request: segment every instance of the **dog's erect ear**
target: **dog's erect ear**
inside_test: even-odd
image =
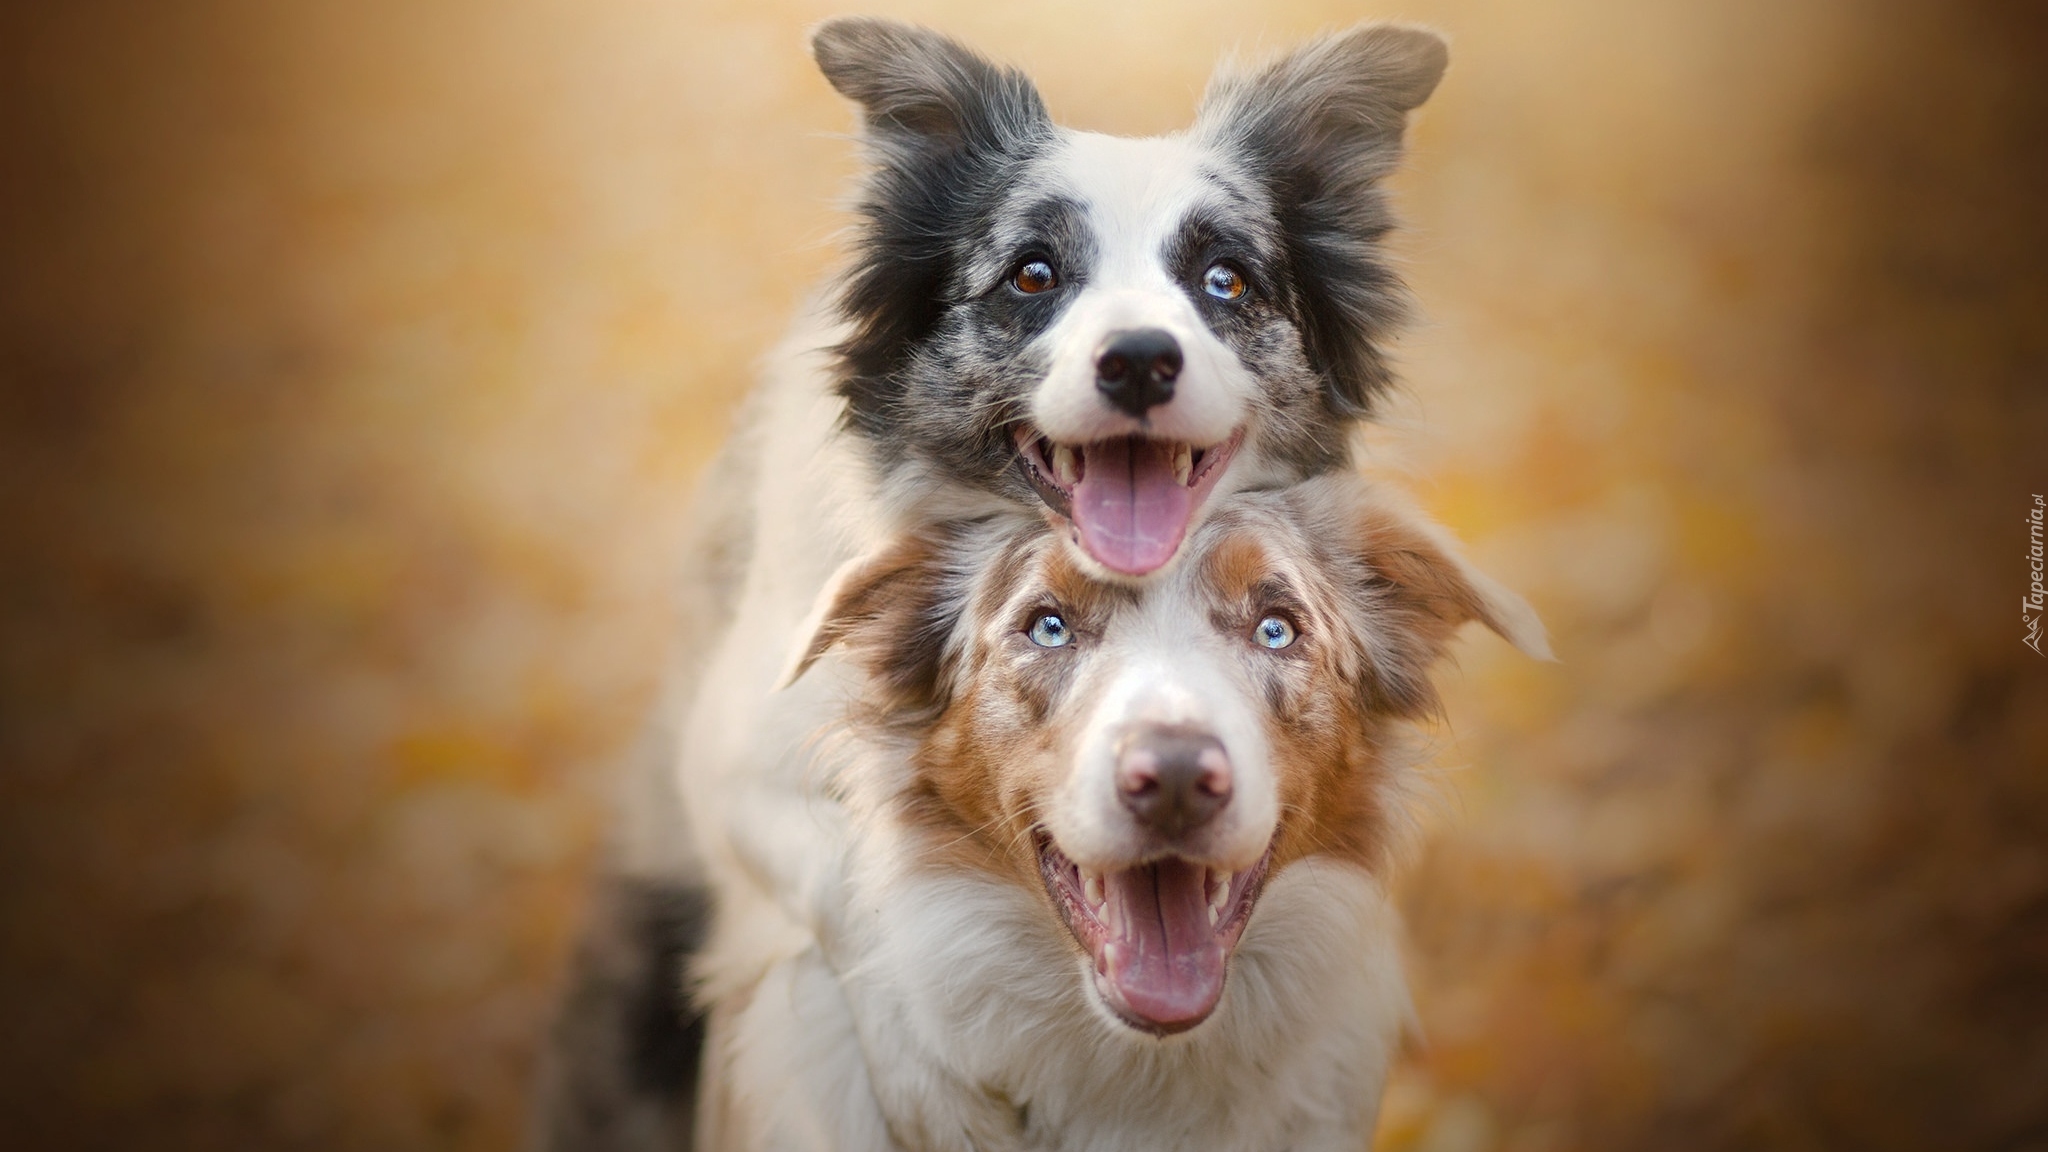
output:
[[[1014,184],[1017,170],[1055,133],[1037,89],[1019,72],[999,67],[943,36],[914,26],[873,18],[840,18],[821,24],[812,35],[814,57],[833,87],[862,106],[864,146],[873,165],[859,197],[856,258],[837,295],[838,310],[852,325],[836,349],[843,371],[837,390],[848,400],[848,424],[878,439],[900,431],[903,384],[899,375],[914,347],[940,320],[944,295],[955,268],[954,238],[973,229],[987,202]]]
[[[1478,621],[1529,657],[1554,660],[1542,623],[1527,602],[1465,562],[1448,533],[1387,494],[1361,489],[1362,498],[1352,505],[1348,530],[1349,549],[1356,564],[1352,595],[1367,668],[1366,691],[1372,708],[1410,716],[1428,711],[1436,703],[1428,672],[1459,627]]]
[[[871,141],[884,148],[919,153],[983,149],[1004,150],[1041,132],[1050,122],[1043,102],[1030,80],[1017,71],[999,67],[956,42],[924,28],[880,18],[846,17],[829,20],[814,29],[810,43],[818,66],[837,91],[863,106],[865,130]]]
[[[1263,67],[1249,72],[1227,70],[1213,80],[1203,100],[1197,125],[1213,139],[1234,137],[1253,149],[1290,149],[1310,153],[1324,165],[1366,163],[1382,176],[1396,159],[1407,113],[1425,102],[1435,89],[1448,62],[1448,46],[1439,33],[1417,26],[1376,22],[1312,41]]]
[[[1365,416],[1393,378],[1378,345],[1404,317],[1407,302],[1396,275],[1380,260],[1379,241],[1394,225],[1378,182],[1397,167],[1408,114],[1433,93],[1449,58],[1444,39],[1428,29],[1401,24],[1371,24],[1316,40],[1256,71],[1227,70],[1212,81],[1197,118],[1196,135],[1210,145],[1241,159],[1267,186],[1280,219],[1296,298],[1294,311],[1311,358],[1327,380],[1329,404],[1339,417]]]
[[[946,562],[946,541],[919,534],[907,534],[842,565],[822,590],[810,617],[799,631],[798,645],[779,686],[786,687],[801,678],[819,658],[836,646],[845,646],[866,678],[860,692],[864,700],[897,722],[912,722],[944,706],[950,641],[966,599],[963,575]]]

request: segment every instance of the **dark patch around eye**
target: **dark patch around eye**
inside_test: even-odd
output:
[[[1168,244],[1164,255],[1165,265],[1219,335],[1228,339],[1232,330],[1242,328],[1249,318],[1229,306],[1243,306],[1257,297],[1274,304],[1283,301],[1270,265],[1254,233],[1208,209],[1197,209],[1189,214]],[[1204,291],[1203,280],[1209,268],[1224,262],[1244,277],[1246,293],[1236,300],[1222,301]]]
[[[842,286],[837,303],[854,331],[836,350],[841,364],[840,392],[848,401],[848,420],[855,429],[877,438],[889,436],[907,384],[902,375],[918,344],[931,336],[946,314],[948,293],[960,266],[959,238],[984,232],[990,205],[999,203],[1053,139],[1049,122],[976,148],[887,155],[870,177],[858,209],[864,220],[855,248],[854,270]],[[1017,123],[1033,123],[1029,117],[1019,114]]]
[[[987,220],[981,236],[974,242],[983,257],[996,245],[1005,245],[1011,254],[1007,271],[1000,284],[957,284],[956,295],[964,301],[1008,285],[1012,274],[1028,261],[1043,260],[1051,266],[1060,287],[1078,287],[1085,282],[1095,245],[1085,221],[1085,209],[1077,202],[1066,196],[1048,196],[1027,206],[1013,217]],[[963,267],[967,259],[978,253],[963,252]]]
[[[1237,193],[1230,180],[1211,178],[1225,205],[1205,205],[1190,212],[1161,255],[1208,328],[1265,387],[1267,401],[1286,416],[1289,432],[1264,439],[1262,446],[1272,459],[1290,465],[1300,477],[1343,466],[1348,450],[1342,417],[1355,415],[1318,343],[1315,325],[1292,261],[1294,242],[1264,204]],[[1245,294],[1235,299],[1219,299],[1203,289],[1203,274],[1218,261],[1228,262],[1245,278]]]
[[[1033,137],[1000,156],[974,159],[974,179],[938,218],[888,217],[889,228],[871,227],[857,282],[844,286],[842,308],[856,323],[854,337],[840,347],[839,393],[847,398],[847,424],[864,439],[877,467],[886,472],[916,461],[938,474],[1037,506],[1037,497],[1017,467],[1010,427],[1027,416],[1029,399],[1047,368],[1036,341],[1058,318],[1087,278],[1093,246],[1081,206],[1066,196],[1031,191],[1042,179],[1043,142]],[[1062,284],[1060,289],[1029,295],[1010,287],[1010,276],[1027,256],[1048,259]],[[907,196],[920,196],[918,172],[875,177]]]

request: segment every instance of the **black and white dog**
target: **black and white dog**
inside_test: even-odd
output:
[[[872,170],[860,194],[851,263],[779,352],[703,489],[667,702],[639,765],[619,840],[616,882],[584,950],[545,1074],[541,1140],[555,1148],[689,1147],[703,1022],[681,1010],[685,952],[696,1003],[713,1009],[708,1072],[719,1147],[969,1147],[965,1133],[898,1132],[867,1071],[869,1063],[944,1060],[942,1052],[866,1052],[849,984],[863,980],[849,872],[857,813],[834,780],[837,741],[860,677],[839,652],[823,651],[819,668],[793,676],[832,609],[878,554],[928,525],[1041,521],[1055,532],[1079,579],[1138,594],[1175,574],[1182,547],[1233,494],[1282,488],[1351,466],[1351,433],[1392,382],[1382,343],[1403,316],[1405,298],[1380,246],[1392,223],[1380,181],[1398,165],[1407,115],[1431,94],[1447,61],[1443,40],[1425,29],[1377,23],[1315,41],[1263,67],[1219,74],[1188,131],[1152,139],[1114,138],[1055,126],[1031,81],[927,30],[876,19],[838,19],[817,29],[811,46],[827,79],[860,107]],[[772,1042],[743,1039],[739,1016],[772,996],[784,1031]],[[1163,1039],[1133,1027],[1114,1043],[1201,1044],[1204,1028]],[[1108,1132],[1069,1129],[1060,1146],[1107,1147]],[[1362,1110],[1319,1136],[1358,1142]],[[937,625],[900,638],[908,646],[946,644]],[[1030,1107],[995,1083],[978,1086],[1016,1112]],[[1532,621],[1517,633],[1540,649]]]
[[[1107,571],[1139,576],[1165,565],[1209,498],[1222,489],[1279,485],[1346,464],[1349,423],[1367,414],[1391,378],[1379,343],[1402,314],[1402,294],[1378,247],[1391,222],[1379,183],[1399,159],[1405,116],[1433,90],[1447,58],[1441,39],[1421,29],[1376,25],[1310,45],[1265,70],[1215,82],[1191,131],[1152,139],[1116,138],[1055,127],[1030,82],[926,31],[871,20],[828,23],[813,40],[820,67],[839,90],[861,104],[875,169],[860,203],[862,238],[836,306],[846,322],[828,378],[889,502],[972,511],[975,499],[1043,504],[1068,522],[1084,552]]]

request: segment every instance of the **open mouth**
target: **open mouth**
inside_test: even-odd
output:
[[[1162,567],[1173,557],[1201,505],[1216,484],[1244,437],[1242,428],[1220,443],[1203,447],[1133,435],[1082,445],[1057,444],[1027,427],[1016,434],[1021,468],[1048,507],[1074,523],[1080,545],[1090,556],[1114,572],[1141,576]]]
[[[1096,989],[1110,1009],[1134,1028],[1161,1035],[1184,1031],[1206,1020],[1221,1000],[1229,958],[1244,930],[1267,873],[1271,850],[1249,869],[1229,874],[1175,856],[1109,873],[1082,872],[1041,829],[1037,834],[1040,865],[1047,890],[1072,934],[1093,959]]]

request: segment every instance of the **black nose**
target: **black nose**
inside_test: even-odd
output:
[[[1176,726],[1147,726],[1127,735],[1119,748],[1115,775],[1121,801],[1140,823],[1167,840],[1175,840],[1211,821],[1228,803],[1233,787],[1231,768],[1222,744],[1215,737],[1191,728]]]
[[[1148,328],[1124,331],[1113,335],[1099,357],[1097,386],[1111,404],[1130,415],[1141,417],[1150,409],[1168,401],[1173,397],[1175,381],[1183,366],[1182,353],[1174,337],[1162,329]]]

